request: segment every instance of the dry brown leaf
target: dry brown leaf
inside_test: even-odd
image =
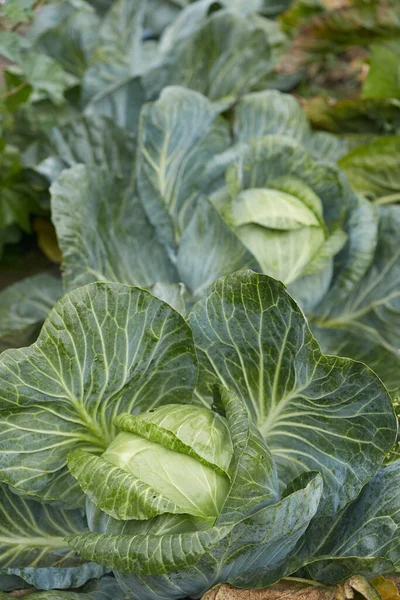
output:
[[[223,584],[212,589],[201,599],[204,600],[355,600],[356,597],[368,600],[382,600],[374,587],[362,576],[354,576],[344,583],[333,586],[315,585],[308,585],[304,583],[288,579],[280,582],[270,587],[256,590],[245,590],[239,589]],[[384,600],[395,600],[395,598],[388,597]]]
[[[391,579],[384,578],[382,575],[371,580],[370,581],[378,591],[382,599],[383,600],[400,600],[400,595],[397,587],[395,582]]]

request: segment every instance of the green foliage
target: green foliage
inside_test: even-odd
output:
[[[13,26],[19,23],[27,23],[33,18],[34,0],[8,0],[5,2],[0,10],[0,17],[7,19]]]
[[[366,78],[363,85],[362,96],[366,98],[370,97],[377,98],[393,98],[400,99],[400,80],[399,76],[400,70],[400,41],[396,40],[390,43],[372,46],[371,50],[370,67]]]
[[[36,339],[41,325],[50,310],[62,294],[62,288],[61,281],[47,274],[40,274],[16,283],[0,292],[0,350],[12,347],[19,347],[28,345]]]
[[[400,136],[381,136],[353,150],[341,159],[339,163],[346,173],[354,189],[372,199],[376,199],[381,204],[400,201]]]
[[[337,10],[326,10],[320,2],[300,0],[277,21],[270,20],[289,8],[288,0],[139,0],[71,0],[43,3],[9,0],[1,5],[0,52],[7,62],[1,92],[0,252],[9,264],[10,244],[21,241],[20,256],[32,248],[39,214],[56,236],[62,255],[62,278],[43,272],[0,291],[0,350],[10,348],[0,355],[0,590],[35,586],[32,600],[148,600],[199,597],[218,582],[260,588],[292,575],[332,584],[358,573],[366,577],[399,572],[398,431],[392,402],[399,394],[399,192],[398,169],[400,119],[398,85],[400,15],[396,0],[359,0]],[[334,71],[356,56],[338,98],[351,91],[351,97],[336,102],[326,96],[303,103],[272,88],[288,89],[302,81],[297,94],[324,87],[323,71]],[[281,26],[292,39],[289,70],[285,60],[278,64],[288,43]],[[112,568],[116,578],[102,576]]]
[[[301,311],[280,283],[266,276],[244,271],[218,280],[190,314],[188,323],[166,304],[145,291],[120,284],[93,283],[65,295],[50,312],[37,342],[27,349],[5,351],[0,360],[1,400],[0,437],[7,452],[0,453],[0,478],[17,490],[36,498],[82,504],[82,490],[92,502],[87,505],[91,533],[74,533],[66,539],[82,558],[115,570],[126,591],[155,599],[161,586],[169,599],[201,594],[220,580],[247,587],[267,585],[300,568],[323,560],[329,573],[319,578],[331,582],[337,557],[346,562],[346,553],[334,548],[328,556],[302,538],[313,519],[336,519],[346,507],[358,505],[360,491],[372,480],[395,441],[397,425],[388,394],[378,378],[363,364],[321,354]],[[383,564],[396,568],[387,534],[380,531],[380,550],[360,547],[352,565],[368,563],[370,573]],[[211,392],[220,389],[215,399],[223,416],[211,411]],[[383,476],[398,472],[398,464],[382,469]],[[384,515],[392,516],[392,505],[379,506]],[[364,528],[363,507],[359,507],[358,527]],[[307,544],[300,554],[295,548],[297,544]],[[21,452],[27,455],[21,468],[19,460]]]

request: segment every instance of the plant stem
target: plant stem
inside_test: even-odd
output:
[[[395,203],[400,201],[400,193],[394,193],[396,194],[392,194],[384,196],[383,196],[374,201],[374,204],[379,205],[385,205]]]
[[[17,86],[9,90],[0,96],[0,100],[2,100],[6,99],[11,96],[15,94],[28,85],[27,82],[22,82]]]
[[[287,581],[292,582],[303,583],[307,585],[312,586],[326,587],[325,585],[319,582],[314,581],[303,578],[293,577],[285,577],[280,580],[282,581]]]

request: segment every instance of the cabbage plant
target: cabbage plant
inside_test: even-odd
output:
[[[66,587],[74,578],[80,585],[96,571],[113,570],[129,598],[196,598],[216,583],[226,581],[243,588],[265,586],[302,569],[311,578],[330,584],[356,572],[366,575],[398,571],[400,464],[383,465],[394,443],[398,426],[389,395],[377,376],[363,364],[321,353],[301,310],[280,283],[264,275],[243,271],[216,281],[185,320],[173,307],[142,289],[116,283],[94,282],[66,294],[49,314],[37,341],[29,348],[4,351],[0,358],[0,477],[12,503],[23,500],[17,514],[42,509],[39,532],[27,528],[28,518],[21,518],[15,525],[22,540],[15,551],[14,536],[3,536],[0,567],[5,574],[28,578],[31,583],[47,581],[47,587]],[[48,551],[32,554],[32,537]],[[66,523],[63,536],[54,531],[54,523]]]
[[[353,198],[343,175],[331,162],[339,150],[327,135],[312,134],[304,113],[292,97],[275,92],[262,92],[245,95],[235,107],[233,126],[220,114],[220,108],[199,93],[177,87],[167,87],[158,101],[145,105],[141,111],[136,158],[131,148],[115,152],[123,166],[108,164],[106,168],[76,165],[87,160],[78,147],[70,153],[72,169],[64,172],[52,187],[52,213],[63,255],[66,288],[70,289],[97,279],[112,280],[147,287],[182,283],[182,298],[189,308],[214,280],[239,268],[250,267],[284,281],[298,300],[308,309],[318,303],[332,282],[333,260],[347,241],[345,226]],[[104,128],[117,144],[118,137],[106,121],[87,121],[53,132],[51,143],[52,153],[65,156],[63,148],[82,136],[90,142],[96,127]],[[128,180],[119,174],[129,171]],[[132,163],[136,176],[131,178]]]
[[[209,409],[190,406],[168,405],[134,416],[128,414],[117,417],[115,424],[123,429],[100,458],[78,449],[70,455],[68,463],[71,473],[75,476],[90,500],[88,511],[90,525],[93,530],[107,533],[99,544],[102,534],[71,538],[69,543],[84,555],[115,568],[118,580],[124,589],[146,598],[156,598],[161,588],[172,598],[201,595],[215,583],[222,581],[243,582],[250,586],[259,579],[258,568],[268,558],[271,579],[276,577],[282,567],[278,558],[283,558],[301,536],[317,510],[322,491],[322,479],[318,473],[308,473],[295,480],[281,498],[275,464],[267,445],[249,418],[244,405],[234,394],[222,389],[222,400],[227,420]],[[131,549],[121,561],[121,547],[131,544]],[[106,487],[99,484],[105,477],[107,481]],[[218,556],[224,556],[222,563],[218,565]],[[113,557],[109,552],[114,543]],[[166,577],[158,577],[165,573],[172,573]]]
[[[281,278],[308,316],[316,336],[326,352],[353,357],[371,365],[392,392],[400,387],[396,296],[400,273],[397,245],[397,232],[400,213],[399,207],[377,207],[353,193],[343,173],[335,164],[343,152],[343,143],[326,133],[313,133],[302,110],[293,97],[272,90],[244,95],[227,116],[199,93],[178,87],[164,89],[159,100],[142,108],[136,149],[118,153],[118,136],[109,122],[98,120],[96,127],[87,121],[53,131],[52,154],[65,157],[64,147],[71,147],[69,166],[52,186],[52,213],[63,255],[64,285],[66,290],[97,280],[112,280],[148,288],[183,312],[187,312],[213,281],[238,269],[247,268]],[[115,156],[124,157],[123,167],[92,165],[90,153],[81,151],[90,145],[97,127],[109,132],[115,142]],[[132,172],[129,182],[109,171]],[[75,148],[77,139],[88,140]]]
[[[138,136],[132,137],[133,124],[120,128],[105,117],[89,115],[53,129],[49,138],[47,167],[53,176],[64,170],[52,187],[52,214],[63,255],[63,282],[65,292],[92,281],[115,281],[147,288],[185,314],[217,278],[245,267],[281,278],[307,314],[315,334],[326,352],[353,357],[373,367],[392,392],[399,388],[399,332],[396,323],[396,293],[400,273],[397,246],[398,207],[376,207],[351,191],[343,173],[334,165],[343,152],[343,142],[326,133],[313,133],[302,109],[292,96],[273,91],[245,94],[229,113],[197,92],[179,87],[170,87],[163,90],[159,100],[142,106]],[[0,334],[8,345],[27,345],[32,339],[25,332],[36,331],[35,324],[44,319],[51,299],[61,294],[49,277],[47,285],[39,278],[31,281],[33,303],[27,296],[23,282],[1,298]],[[9,305],[18,293],[25,299],[19,303],[15,331],[9,331],[8,316],[16,311]],[[374,275],[382,272],[382,281]]]

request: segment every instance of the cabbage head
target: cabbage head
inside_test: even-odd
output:
[[[400,463],[382,466],[396,439],[397,422],[389,395],[377,376],[363,364],[334,356],[325,356],[311,333],[303,313],[281,283],[265,275],[246,270],[218,279],[185,319],[169,305],[143,289],[113,282],[95,282],[72,291],[61,299],[47,317],[37,341],[28,348],[7,350],[0,356],[0,480],[10,491],[10,501],[28,496],[24,511],[38,510],[52,522],[72,521],[57,537],[56,564],[47,551],[38,563],[31,549],[3,567],[11,574],[43,580],[41,565],[55,576],[46,585],[67,587],[65,561],[82,566],[77,584],[94,572],[112,569],[129,598],[145,600],[197,598],[222,581],[241,588],[263,587],[305,568],[309,577],[330,584],[358,572],[369,575],[400,570],[398,554],[400,523]],[[29,519],[18,525],[31,542],[33,531],[25,529]],[[85,507],[88,527],[80,525]]]
[[[68,459],[69,469],[87,495],[87,510],[89,526],[94,534],[71,538],[70,543],[85,557],[94,551],[96,560],[113,568],[119,582],[131,597],[156,599],[160,587],[170,598],[199,597],[216,583],[227,580],[239,582],[241,578],[253,578],[262,563],[269,557],[269,576],[275,577],[280,571],[280,561],[293,547],[317,511],[322,491],[321,475],[310,472],[298,478],[282,496],[279,492],[278,476],[270,451],[258,430],[250,421],[245,406],[234,393],[222,390],[221,400],[226,412],[226,418],[208,408],[180,405],[166,405],[138,415],[120,414],[114,424],[121,430],[100,457],[80,449],[73,452]]]
[[[319,273],[327,268],[331,276],[333,255],[340,250],[346,240],[345,233],[337,231],[333,239],[324,220],[322,201],[309,185],[299,178],[289,177],[264,184],[267,187],[256,187],[243,190],[229,200],[225,209],[224,216],[242,242],[250,251],[257,260],[263,272],[289,285],[308,274]]]

